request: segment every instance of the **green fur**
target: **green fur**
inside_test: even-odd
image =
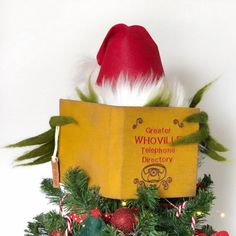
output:
[[[28,146],[37,145],[50,142],[51,141],[54,139],[54,135],[55,131],[54,129],[51,129],[39,135],[23,140],[14,144],[9,145],[6,147],[23,147]]]
[[[17,158],[16,161],[20,161],[24,160],[29,159],[40,156],[50,153],[52,153],[54,148],[54,141],[44,144],[33,150],[28,152],[25,154]]]
[[[202,124],[197,132],[191,134],[183,137],[177,140],[173,143],[174,146],[179,145],[189,144],[194,143],[199,143],[206,140],[209,136],[209,128],[207,124]]]
[[[208,89],[215,81],[213,81],[207,84],[199,90],[196,93],[193,97],[191,101],[190,106],[192,108],[196,107],[201,100],[204,94]]]
[[[202,153],[204,153],[214,160],[219,161],[225,161],[228,160],[224,157],[220,155],[216,152],[212,150],[208,149],[207,149]]]
[[[57,126],[61,126],[69,124],[75,124],[79,123],[73,118],[68,116],[52,116],[50,119],[49,123],[52,128],[55,128]]]
[[[170,102],[171,96],[170,92],[168,95],[164,95],[164,92],[160,92],[162,93],[159,93],[154,97],[150,100],[149,100],[147,104],[143,105],[146,107],[168,107]]]
[[[209,136],[209,137],[206,142],[207,143],[207,147],[212,150],[220,152],[225,152],[229,150],[223,145],[216,141],[213,137]]]
[[[191,123],[207,123],[208,119],[208,116],[206,112],[198,112],[200,113],[193,114],[185,118],[184,121]]]
[[[48,154],[43,155],[38,158],[35,160],[31,162],[23,164],[17,165],[18,166],[29,166],[41,164],[48,162],[51,160],[52,153],[48,153]]]
[[[88,95],[86,95],[78,88],[76,88],[76,90],[77,94],[81,101],[94,103],[98,103],[98,97],[92,86],[90,81],[89,80],[88,87]]]

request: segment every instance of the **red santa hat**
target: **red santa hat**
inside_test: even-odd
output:
[[[128,26],[124,24],[117,24],[110,29],[105,38],[101,46],[97,55],[97,61],[100,66],[100,69],[96,83],[100,86],[105,82],[110,82],[114,87],[120,75],[124,75],[129,81],[132,84],[138,80],[145,78],[148,78],[149,82],[153,82],[159,80],[160,77],[164,75],[164,71],[162,65],[157,45],[144,27],[136,25],[132,26]]]

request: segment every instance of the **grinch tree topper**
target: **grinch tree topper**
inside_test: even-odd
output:
[[[143,26],[127,26],[123,24],[118,24],[111,28],[105,38],[97,54],[97,69],[89,70],[87,77],[81,76],[77,92],[80,100],[86,102],[90,102],[113,105],[124,106],[166,107],[196,107],[201,100],[203,95],[212,83],[206,85],[195,93],[193,97],[189,98],[187,97],[181,84],[177,80],[172,83],[167,82],[162,65],[157,45]],[[7,147],[19,147],[32,146],[32,150],[18,157],[15,161],[21,165],[35,165],[44,163],[50,161],[54,148],[54,136],[56,126],[63,126],[69,124],[75,124],[78,122],[73,117],[55,116],[50,119],[50,124],[51,128],[46,132],[34,137],[19,142]],[[225,147],[212,138],[208,124],[208,116],[204,111],[192,117],[186,118],[185,122],[192,123],[196,122],[200,124],[200,130],[178,141],[177,144],[199,143],[200,152],[216,160],[221,161],[226,159],[218,153],[228,151]]]

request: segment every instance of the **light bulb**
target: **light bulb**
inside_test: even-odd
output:
[[[225,213],[223,211],[220,215],[220,219],[221,217],[222,219],[226,217]]]

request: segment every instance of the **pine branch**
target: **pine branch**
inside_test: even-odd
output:
[[[56,231],[59,230],[62,232],[63,232],[66,230],[67,224],[65,220],[62,216],[58,214],[54,211],[50,211],[49,213],[43,214],[43,213],[35,217],[33,222],[29,222],[26,230],[25,231],[26,234],[24,235],[31,236],[47,236],[51,233]]]
[[[27,227],[26,231],[25,229],[25,234],[23,235],[28,236],[47,236],[49,235],[45,230],[43,226],[40,222],[36,221],[32,222],[28,222]]]
[[[201,229],[201,232],[207,234],[207,235],[211,235],[216,232],[212,227],[213,226],[208,225],[204,225]]]
[[[92,209],[96,208],[98,206],[99,198],[99,189],[95,187],[89,188],[88,187],[88,181],[89,179],[85,172],[77,168],[73,169],[71,169],[67,172],[65,176],[64,183],[65,190],[68,194],[65,195],[64,201],[64,205],[67,210],[70,211],[78,212],[79,213],[88,212]]]
[[[186,222],[185,219],[179,218],[176,217],[176,209],[166,209],[159,208],[158,213],[159,211],[159,221],[157,222],[157,226],[158,230],[162,230],[167,232],[169,236],[192,236],[193,234],[193,232],[191,226],[190,218],[186,219],[188,220]]]
[[[136,199],[131,199],[127,201],[127,204],[129,208],[139,208],[149,210],[154,213],[156,208],[159,204],[159,197],[158,193],[157,188],[155,185],[151,185],[149,186],[139,186],[137,189],[137,194],[138,198]]]
[[[135,229],[136,232],[138,232],[138,235],[158,235],[156,229],[157,222],[159,221],[158,216],[158,215],[153,213],[148,210],[142,210],[139,214],[139,220],[137,225]],[[140,207],[141,209],[141,206]]]
[[[137,209],[138,222],[133,233],[128,235],[133,236],[192,236],[193,232],[191,225],[191,218],[193,215],[196,220],[198,230],[199,229],[206,227],[206,230],[211,228],[204,226],[205,216],[209,214],[214,198],[211,187],[213,183],[210,176],[205,175],[198,185],[197,193],[196,197],[186,199],[180,198],[171,201],[177,206],[184,201],[188,202],[180,217],[176,217],[176,208],[168,208],[159,203],[160,200],[158,195],[156,186],[140,186],[137,191],[138,199],[128,200],[128,207]],[[105,212],[113,212],[120,207],[120,200],[109,199],[99,196],[98,188],[93,187],[89,189],[88,184],[89,179],[85,172],[77,168],[68,170],[65,176],[64,184],[65,194],[63,200],[64,208],[71,212],[79,214],[87,212],[89,217],[84,221],[85,229],[81,224],[74,222],[73,224],[72,235],[76,236],[85,235],[116,236],[124,235],[122,232],[107,224],[105,225],[101,218],[96,218],[89,216],[91,210],[97,207],[100,209],[106,209]],[[54,212],[51,212],[37,216],[34,221],[29,223],[26,232],[28,236],[47,235],[57,230],[61,232],[65,232],[66,222],[61,216]],[[61,195],[64,194],[60,189],[54,189],[52,186],[52,180],[46,179],[41,183],[41,188],[51,203],[59,204]],[[90,225],[91,221],[95,225]]]
[[[121,200],[117,199],[111,199],[100,196],[99,200],[98,207],[101,212],[113,213],[116,210],[121,206]]]
[[[169,234],[165,232],[161,231],[156,232],[158,231],[149,233],[149,235],[147,236],[169,236]],[[143,236],[144,236],[144,235],[143,234]]]
[[[41,191],[45,194],[47,199],[49,199],[50,203],[51,203],[55,204],[59,206],[61,198],[62,198],[63,194],[62,190],[59,188],[55,188],[53,187],[53,183],[52,179],[44,179],[41,183]]]
[[[211,178],[211,175],[207,175],[205,174],[203,178],[198,181],[197,188],[197,192],[200,190],[198,189],[211,190],[212,186],[213,186],[213,182]]]
[[[138,187],[137,193],[138,197],[138,204],[144,208],[148,209],[152,211],[155,210],[155,209],[159,203],[159,197],[158,193],[157,188],[155,185],[152,185],[148,186],[142,186]]]
[[[105,224],[105,228],[104,226],[101,232],[101,235],[99,236],[120,236],[124,235],[122,232],[112,226],[108,224],[106,226]]]
[[[199,190],[196,197],[193,198],[188,201],[187,207],[185,211],[184,217],[189,217],[194,216],[199,220],[200,218],[202,223],[203,222],[202,220],[205,216],[209,214],[210,211],[214,201],[215,197],[212,191],[210,190],[203,189],[199,189]],[[197,214],[200,212],[202,214]]]

